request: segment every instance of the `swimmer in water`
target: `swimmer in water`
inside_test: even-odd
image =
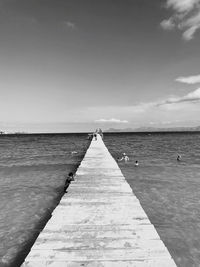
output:
[[[177,161],[181,161],[181,155],[178,154],[177,159]]]
[[[120,157],[117,157],[117,160],[118,162],[121,161]]]
[[[123,153],[123,158],[125,162],[129,161],[129,157],[125,154],[127,153]]]
[[[72,181],[74,181],[74,174],[71,172],[70,172],[67,177],[65,182],[64,189],[64,193],[67,193],[67,189]]]
[[[126,163],[127,162],[129,161],[129,157],[125,154],[127,153],[123,153],[121,160],[118,156],[117,161],[123,161],[123,159]]]
[[[137,160],[135,162],[135,167],[139,166],[139,164]]]

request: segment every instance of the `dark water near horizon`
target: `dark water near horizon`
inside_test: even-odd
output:
[[[200,267],[200,133],[182,133],[127,133],[105,134],[104,142],[114,158],[120,157],[124,151],[130,158],[129,163],[119,162],[119,166],[147,214],[153,224],[179,267]],[[182,160],[177,163],[177,153],[181,154]],[[140,165],[136,168],[134,164],[137,159]]]
[[[17,267],[25,256],[33,242],[43,227],[45,223],[49,218],[52,211],[55,207],[63,194],[63,187],[66,176],[70,171],[75,171],[78,165],[81,161],[90,142],[86,139],[88,134],[43,134],[39,135],[4,135],[0,136],[0,267],[9,266]],[[71,153],[75,151],[78,153]]]

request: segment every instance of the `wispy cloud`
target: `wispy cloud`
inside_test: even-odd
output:
[[[160,24],[163,29],[167,30],[171,30],[175,28],[183,32],[182,33],[183,39],[187,40],[188,41],[192,39],[193,39],[195,32],[200,29],[200,0],[167,0],[165,6],[168,10],[169,8],[173,10],[173,13],[171,17],[162,21]]]
[[[128,121],[127,120],[123,120],[112,118],[110,119],[101,119],[95,120],[95,122],[100,123],[128,123]]]
[[[81,111],[82,116],[81,117],[83,121],[87,121],[95,123],[101,123],[106,125],[110,124],[117,125],[122,128],[125,125],[141,125],[141,123],[164,121],[171,121],[189,119],[187,120],[193,119],[197,117],[200,111],[200,88],[199,88],[186,94],[170,96],[160,99],[155,100],[150,102],[144,102],[131,105],[127,106],[98,106],[88,107],[84,110]],[[77,112],[76,116],[72,118],[74,119],[80,120],[80,112]]]
[[[187,102],[193,103],[200,102],[200,88],[196,89],[195,91],[191,92],[184,96],[180,97],[171,97],[163,101],[156,103],[156,106],[161,106],[171,104],[173,104]]]
[[[195,84],[200,83],[200,75],[195,75],[193,76],[183,77],[179,77],[175,80],[178,82],[189,84]]]
[[[70,21],[63,21],[63,24],[65,28],[72,30],[74,30],[76,27],[75,23],[74,23]]]

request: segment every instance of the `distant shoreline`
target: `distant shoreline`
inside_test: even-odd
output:
[[[118,130],[112,131],[108,130],[104,131],[104,134],[144,134],[169,133],[200,133],[200,129],[198,130],[180,130],[176,129],[172,130],[161,130],[157,129],[159,130],[153,130],[139,131],[134,130],[130,131],[126,131],[120,130],[122,131],[116,131]],[[33,135],[68,135],[72,134],[83,135],[88,135],[88,133],[92,133],[89,131],[87,132],[33,132],[27,133],[29,132],[19,133],[1,133],[0,136],[16,136]]]
[[[106,133],[111,132],[113,133],[118,132],[137,132],[141,133],[146,132],[150,133],[157,132],[200,132],[200,126],[196,126],[198,127],[183,127],[165,128],[159,128],[147,127],[143,127],[135,129],[127,128],[123,129],[119,129],[111,128],[107,130],[103,131]]]
[[[200,133],[200,130],[195,131],[185,130],[168,130],[164,131],[159,130],[155,131],[116,131],[110,132],[112,131],[104,132],[104,134],[116,134],[120,133],[119,134],[128,133],[139,134],[137,133],[143,134],[148,133],[146,134],[162,133]]]

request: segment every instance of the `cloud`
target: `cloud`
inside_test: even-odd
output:
[[[128,121],[127,120],[123,120],[112,118],[110,119],[101,119],[95,120],[95,122],[100,123],[128,123]]]
[[[189,84],[193,84],[200,83],[200,75],[196,75],[194,76],[183,77],[179,77],[175,80],[178,82]]]
[[[168,10],[169,8],[173,10],[173,12],[172,16],[168,19],[163,20],[160,24],[163,29],[166,30],[170,30],[176,28],[181,31],[182,31],[182,36],[184,40],[188,41],[194,38],[195,33],[200,29],[200,0],[167,0],[165,6]]]
[[[185,102],[192,103],[200,102],[200,88],[196,89],[195,91],[191,92],[184,96],[180,97],[172,97],[160,102],[155,105],[157,106],[161,106],[171,104],[181,103]]]
[[[70,21],[63,21],[64,26],[68,29],[74,30],[76,27],[75,23],[74,23]]]
[[[164,20],[160,23],[162,28],[166,30],[171,30],[175,28],[175,24],[172,19],[173,18],[168,18],[170,19]]]
[[[81,117],[83,121],[87,121],[95,123],[110,124],[118,125],[121,127],[128,124],[129,126],[138,124],[139,126],[142,122],[159,121],[173,121],[186,118],[192,119],[199,115],[200,109],[200,88],[190,92],[186,94],[181,95],[169,96],[162,99],[158,99],[151,102],[144,102],[126,106],[94,106],[88,107],[81,111],[82,116]],[[80,111],[73,117],[73,121],[76,119],[80,121]]]
[[[174,122],[170,121],[161,121],[160,123],[164,125],[172,124]]]
[[[194,7],[195,5],[199,3],[199,0],[167,0],[166,5],[167,8],[172,8],[178,12],[180,13],[185,12],[191,11]]]

